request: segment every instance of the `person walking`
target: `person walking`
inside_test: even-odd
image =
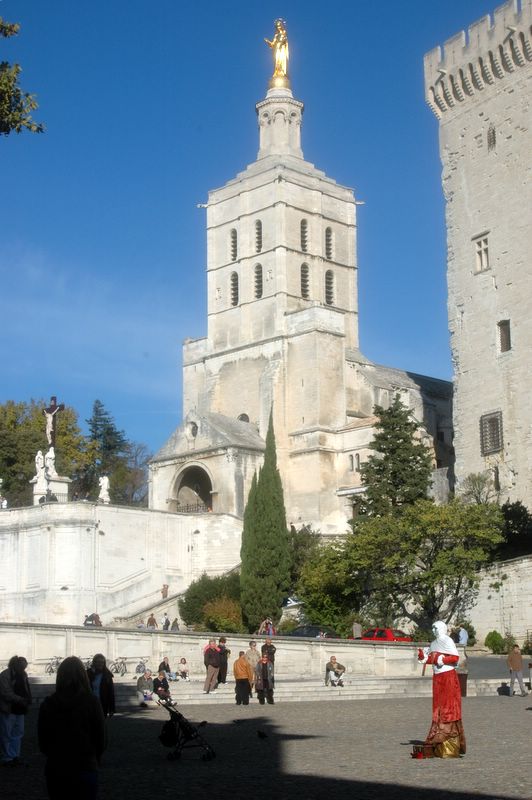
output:
[[[0,763],[4,766],[13,767],[20,764],[21,745],[25,726],[25,716],[31,703],[31,693],[26,673],[27,661],[24,657],[15,656],[9,660],[7,669],[0,673]]]
[[[215,639],[210,639],[209,643],[204,652],[204,662],[207,672],[204,685],[203,693],[207,694],[216,692],[216,688],[218,681],[218,676],[221,663],[221,655]]]
[[[64,659],[58,668],[55,693],[45,699],[39,709],[38,726],[38,738],[39,748],[46,757],[45,776],[49,800],[95,800],[98,793],[98,766],[106,746],[105,723],[101,704],[91,691],[88,675],[81,661],[75,655]]]
[[[254,678],[256,666],[259,661],[261,656],[257,648],[257,644],[255,640],[251,640],[249,643],[249,649],[246,651],[245,656],[251,667],[253,676],[252,681],[251,690],[250,694],[252,694],[253,689],[254,685]]]
[[[88,679],[93,695],[99,699],[103,711],[104,717],[112,717],[115,712],[115,698],[113,676],[106,664],[106,660],[103,654],[98,653],[93,657],[91,666],[87,671]]]
[[[245,656],[245,651],[239,651],[239,657],[233,662],[233,673],[235,680],[236,705],[248,705],[251,692],[251,688],[253,681],[253,671],[249,662]]]
[[[514,685],[516,678],[518,682],[521,690],[521,696],[523,697],[527,695],[523,679],[523,660],[519,646],[516,643],[513,647],[507,658],[507,663],[510,670],[510,696],[514,695]]]

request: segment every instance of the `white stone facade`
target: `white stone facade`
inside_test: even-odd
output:
[[[351,189],[341,186],[303,158],[300,138],[303,104],[294,99],[289,88],[272,88],[257,106],[260,142],[257,160],[221,188],[210,192],[207,207],[207,337],[185,342],[183,353],[183,405],[185,421],[151,463],[150,508],[175,510],[188,501],[242,517],[253,474],[262,461],[265,437],[271,410],[288,520],[297,526],[309,523],[324,534],[343,534],[352,515],[353,495],[361,489],[359,466],[368,456],[373,433],[375,403],[387,407],[396,392],[424,426],[427,441],[435,450],[434,466],[447,467],[452,462],[451,393],[448,383],[373,364],[359,352],[355,196]]]
[[[532,556],[495,563],[483,572],[477,601],[467,615],[476,629],[478,643],[482,645],[488,632],[495,630],[504,635],[508,633],[513,635],[521,646],[528,636],[532,638]]]
[[[456,463],[455,467],[458,486],[468,474],[491,471],[502,500],[521,501],[532,509],[532,371],[530,367],[532,349],[532,272],[530,268],[532,236],[532,1],[524,0],[519,4],[511,0],[496,9],[491,19],[488,15],[425,56],[426,99],[439,120],[442,181],[446,204],[448,248],[448,308],[454,371],[454,420]]]
[[[6,510],[0,514],[0,618],[7,622],[19,621],[64,624],[82,623],[86,615],[96,611],[106,624],[117,617],[135,614],[160,601],[162,584],[168,584],[173,595],[182,592],[204,572],[213,575],[230,570],[239,560],[241,521],[228,515],[200,514],[175,514],[81,502],[44,504],[38,507]]]

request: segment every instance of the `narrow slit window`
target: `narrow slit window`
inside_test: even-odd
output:
[[[263,245],[262,228],[262,223],[259,219],[255,223],[255,249],[256,253],[262,252]]]
[[[334,275],[332,270],[327,270],[325,274],[325,303],[328,305],[334,305]]]
[[[511,339],[510,320],[501,320],[498,324],[499,352],[508,352],[512,348]]]
[[[231,261],[236,261],[238,256],[238,237],[236,229],[232,228],[230,232],[230,257]]]
[[[237,306],[239,302],[239,278],[237,272],[232,272],[230,279],[230,288],[231,306]]]
[[[263,273],[261,264],[256,264],[254,270],[254,294],[256,299],[262,298],[263,294]]]
[[[496,130],[494,125],[490,124],[487,134],[487,142],[488,152],[493,151],[496,146]]]
[[[310,295],[310,270],[308,264],[305,263],[301,265],[300,277],[301,279],[301,295],[303,299],[309,299]]]
[[[308,222],[306,219],[302,219],[300,225],[300,238],[301,248],[302,252],[308,252]]]
[[[333,259],[333,232],[331,227],[327,227],[325,231],[325,257],[328,261]]]
[[[349,469],[352,473],[354,470],[354,457],[351,453],[349,456]]]

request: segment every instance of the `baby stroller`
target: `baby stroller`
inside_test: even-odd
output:
[[[167,710],[170,718],[164,724],[159,739],[162,745],[173,749],[167,756],[168,760],[178,760],[181,756],[182,751],[186,747],[200,747],[203,751],[200,759],[205,761],[212,760],[216,755],[213,749],[198,731],[198,727],[203,727],[207,722],[203,722],[197,727],[195,726],[168,701],[158,701],[158,704]]]

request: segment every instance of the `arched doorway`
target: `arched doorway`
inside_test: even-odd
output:
[[[179,477],[176,483],[174,496],[175,496],[176,511],[182,513],[199,513],[212,510],[212,483],[207,471],[198,466],[191,466],[184,471]]]

